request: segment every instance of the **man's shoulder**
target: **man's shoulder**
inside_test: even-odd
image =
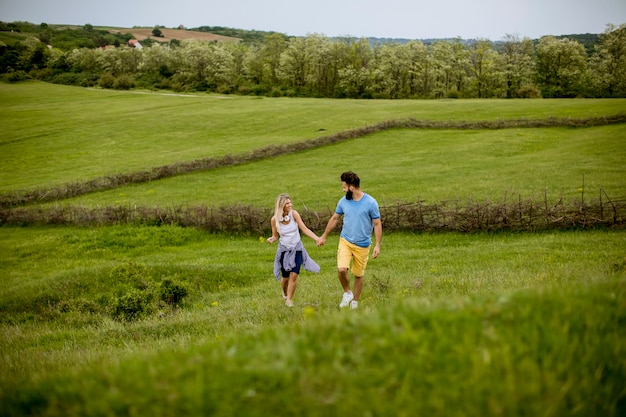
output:
[[[345,204],[347,200],[344,195],[344,197],[340,198],[340,199],[337,204],[335,211],[336,214],[342,215],[344,210]]]
[[[364,198],[365,198],[371,202],[373,202],[377,204],[377,200],[372,196],[366,193],[364,193]]]

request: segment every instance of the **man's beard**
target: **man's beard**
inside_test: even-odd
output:
[[[349,189],[346,193],[346,199],[348,200],[352,200],[353,198],[353,192],[350,190]]]

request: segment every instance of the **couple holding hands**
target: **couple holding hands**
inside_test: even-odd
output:
[[[289,307],[293,307],[293,300],[301,267],[312,272],[320,272],[320,267],[308,254],[300,238],[300,230],[307,236],[316,241],[317,246],[323,246],[329,233],[336,227],[341,216],[344,216],[339,242],[337,256],[338,277],[344,292],[339,307],[357,308],[363,286],[363,278],[369,257],[372,231],[374,232],[375,242],[371,257],[375,258],[379,257],[382,235],[382,226],[378,204],[374,198],[360,189],[360,179],[356,173],[344,172],[341,176],[342,187],[346,195],[339,200],[334,213],[329,220],[324,232],[320,238],[305,225],[299,213],[292,209],[292,203],[288,194],[281,194],[277,197],[274,215],[271,220],[272,236],[267,239],[268,244],[279,241],[274,263],[274,274],[281,283],[285,304]],[[350,286],[349,272],[351,265],[354,278],[353,291]]]

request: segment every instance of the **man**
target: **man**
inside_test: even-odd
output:
[[[323,234],[317,242],[318,247],[324,245],[328,235],[336,226],[341,216],[344,216],[337,254],[338,275],[340,283],[344,290],[343,296],[339,307],[357,308],[363,286],[363,278],[368,260],[372,240],[371,236],[373,230],[375,237],[375,244],[372,253],[373,258],[379,257],[382,234],[382,227],[378,202],[360,189],[360,179],[356,173],[350,172],[344,172],[341,176],[343,191],[347,194],[339,200],[335,212],[330,219]],[[354,277],[354,288],[351,292],[350,285],[349,272],[351,263]]]

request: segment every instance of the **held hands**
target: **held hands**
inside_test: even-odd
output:
[[[317,246],[320,247],[326,244],[326,239],[323,235],[322,237],[319,237],[316,241]]]

